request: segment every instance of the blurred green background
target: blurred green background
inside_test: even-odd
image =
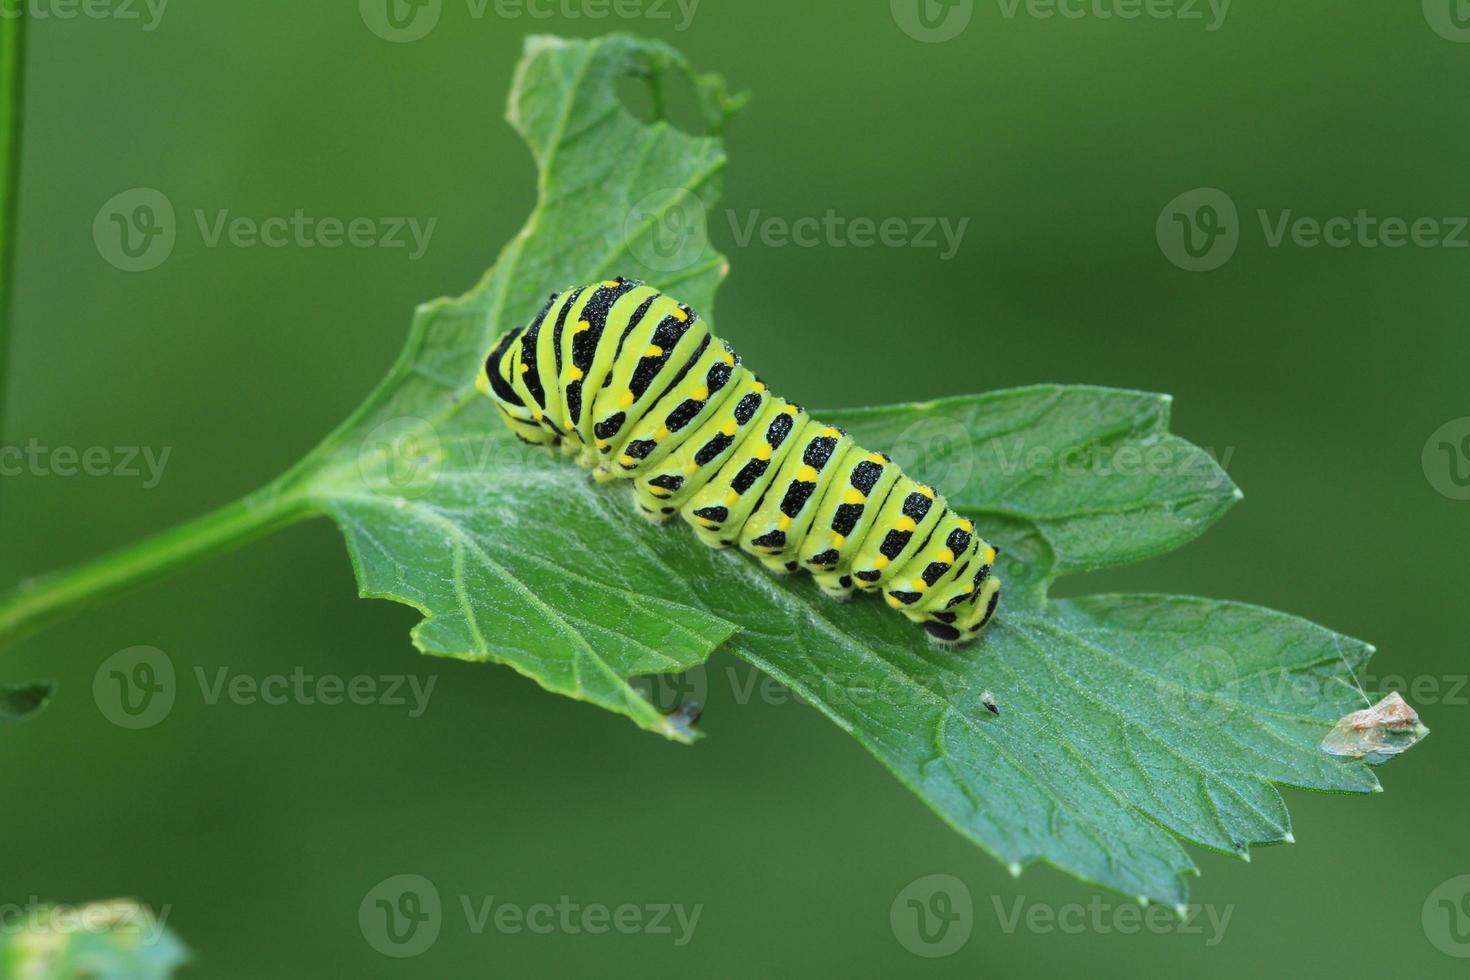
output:
[[[1470,869],[1465,607],[1470,502],[1457,499],[1448,457],[1420,458],[1435,430],[1470,414],[1469,249],[1270,246],[1256,212],[1441,219],[1470,214],[1459,95],[1470,80],[1470,51],[1444,2],[1250,4],[1188,17],[1043,17],[987,0],[942,44],[914,38],[915,4],[730,0],[632,5],[645,17],[593,19],[599,0],[557,0],[577,18],[445,0],[435,30],[413,43],[390,43],[369,30],[354,2],[170,4],[161,15],[33,21],[11,384],[1,443],[171,448],[163,478],[7,476],[0,485],[0,582],[81,560],[233,499],[278,474],[351,410],[396,356],[415,303],[469,287],[533,204],[534,168],[501,111],[524,35],[624,29],[663,37],[755,98],[729,128],[725,209],[764,216],[970,219],[960,249],[739,246],[722,209],[712,231],[734,269],[716,311],[723,332],[772,379],[815,406],[918,399],[1042,381],[1086,382],[1173,392],[1176,432],[1217,451],[1248,497],[1223,523],[1185,550],[1138,567],[1063,583],[1063,591],[1164,590],[1248,600],[1304,616],[1379,645],[1369,686],[1414,679],[1431,740],[1381,772],[1387,794],[1352,799],[1286,791],[1299,844],[1255,851],[1253,864],[1198,851],[1194,900],[1231,916],[1224,936],[1098,931],[1007,931],[995,907],[1087,905],[1096,891],[1042,866],[1017,879],[948,829],[850,739],[809,708],[739,697],[752,672],[722,653],[711,664],[705,741],[690,750],[662,742],[612,714],[546,694],[507,669],[420,658],[408,643],[411,609],[359,599],[339,535],[325,520],[307,524],[98,608],[4,653],[0,681],[57,678],[61,691],[47,713],[0,734],[0,903],[133,896],[161,909],[198,957],[189,975],[219,977],[532,975],[1096,976],[1465,975],[1420,921],[1430,891]],[[655,935],[473,934],[458,896],[528,905],[566,896],[582,904],[703,903],[692,943]],[[225,667],[256,676],[294,672],[437,677],[430,707],[207,705],[193,676]],[[435,217],[429,251],[415,262],[404,249],[207,247],[193,211],[262,217]],[[105,720],[91,697],[93,672],[114,652],[141,643],[164,649],[181,675],[178,704],[156,728],[126,732]],[[430,877],[448,907],[439,941],[418,959],[389,960],[365,942],[356,913],[369,888],[400,872]],[[975,899],[971,940],[946,960],[914,957],[889,929],[889,905],[909,881],[936,872],[959,876]],[[165,193],[181,217],[174,253],[148,273],[120,272],[93,245],[93,217],[114,194],[142,185]],[[1223,189],[1240,209],[1239,250],[1214,272],[1183,272],[1164,255],[1154,227],[1167,202],[1198,186]],[[889,337],[923,329],[922,357],[895,359]],[[853,338],[841,376],[824,368],[835,337]],[[855,280],[873,284],[862,307],[833,303]]]

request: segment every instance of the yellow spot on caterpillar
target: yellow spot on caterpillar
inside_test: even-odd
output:
[[[689,314],[682,308],[677,307],[669,314],[681,322],[687,322],[689,318]]]
[[[911,584],[912,590],[918,592],[924,592],[928,586],[926,582],[921,578],[915,578]]]
[[[852,488],[848,490],[843,499],[843,503],[851,505],[863,504],[867,499],[865,494],[856,488]]]
[[[654,433],[654,441],[661,441],[670,435],[670,431],[666,426],[662,426]]]
[[[585,320],[581,320],[574,329],[574,334],[582,333],[591,329],[591,325],[589,321]]]
[[[961,522],[959,526],[961,530],[967,533],[972,533],[974,530],[974,525],[973,521],[966,519]]]
[[[723,424],[720,431],[724,436],[732,437],[737,433],[738,425],[734,419],[730,419]]]
[[[607,288],[616,288],[621,284],[616,280],[607,280],[602,284]]]
[[[783,532],[789,529],[792,521],[790,517],[782,513],[778,518],[777,524],[778,530],[783,531]]]
[[[755,449],[753,455],[756,460],[765,461],[771,459],[772,448],[768,443],[764,443]]]
[[[884,596],[887,602],[892,608],[899,608],[901,604],[898,598],[893,593],[889,593]]]
[[[727,352],[722,358],[724,365],[733,367],[735,365],[736,359],[733,353]]]
[[[951,564],[955,561],[955,556],[953,552],[950,548],[946,547],[939,552],[935,557],[934,561],[944,564]]]
[[[583,369],[572,365],[567,372],[567,379],[569,383],[582,380],[584,376]]]
[[[691,399],[697,401],[706,401],[709,397],[709,390],[707,386],[702,385],[692,390],[690,397]]]
[[[686,474],[691,475],[697,473],[699,469],[698,464],[692,461],[685,465],[684,470]]]
[[[900,532],[911,532],[915,530],[916,524],[912,518],[904,516],[895,522],[894,529]]]
[[[596,446],[600,449],[605,449],[609,447],[610,441],[605,439],[597,438],[595,440]]]
[[[811,483],[816,481],[818,477],[816,469],[809,465],[805,465],[798,471],[797,478],[798,481]]]
[[[784,409],[785,413],[794,416],[799,410],[798,406],[792,403],[787,403]]]
[[[753,391],[760,394],[766,390],[766,385],[762,382],[756,381],[753,386]]]
[[[873,561],[874,570],[881,570],[889,564],[890,560],[884,555],[880,554]]]
[[[625,390],[619,400],[619,406],[622,408],[628,408],[633,404],[635,397],[631,390]]]
[[[530,368],[529,364],[522,362],[519,367],[520,374],[525,374],[529,372]]]
[[[650,345],[643,355],[644,358],[654,358],[661,357],[664,352],[661,346],[654,344],[655,345]]]
[[[834,427],[828,426],[823,431],[823,435],[830,438],[841,438],[841,432]]]
[[[648,489],[651,495],[661,498],[667,498],[671,492],[663,488],[650,486]]]
[[[832,536],[832,548],[840,549],[845,544],[845,536],[839,533],[834,533]]]
[[[739,494],[732,488],[727,491],[724,501],[726,506],[732,506],[738,502],[739,498]]]
[[[533,409],[532,412],[534,420],[539,423],[543,420],[544,414],[541,410],[537,409]]]
[[[886,461],[882,454],[876,452],[868,454],[867,461],[868,461],[881,466],[885,464]]]
[[[921,495],[931,500],[935,499],[935,492],[933,488],[921,485],[917,488],[917,492]]]
[[[986,547],[983,557],[986,564],[992,564],[995,560],[997,553],[995,547]]]
[[[635,465],[636,461],[633,457],[627,454],[623,454],[619,460],[620,464],[626,467],[630,467]]]

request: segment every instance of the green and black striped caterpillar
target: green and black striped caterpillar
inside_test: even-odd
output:
[[[858,590],[882,590],[888,603],[944,644],[970,641],[994,617],[1001,583],[992,572],[996,551],[934,489],[908,478],[889,456],[860,448],[845,432],[812,419],[801,408],[771,393],[694,311],[643,283],[620,278],[554,293],[528,327],[512,329],[494,344],[478,377],[478,388],[493,399],[508,428],[524,442],[560,448],[601,481],[632,479],[638,509],[657,524],[678,512],[711,548],[738,546],[778,573],[807,569],[827,594],[842,601]]]

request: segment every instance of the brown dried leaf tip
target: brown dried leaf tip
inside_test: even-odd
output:
[[[1392,692],[1372,707],[1351,713],[1340,719],[1321,743],[1321,749],[1331,755],[1364,760],[1376,766],[1406,751],[1429,734],[1429,729],[1422,724],[1418,715],[1397,692]]]

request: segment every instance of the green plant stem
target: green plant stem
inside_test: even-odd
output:
[[[76,567],[28,580],[0,599],[0,647],[4,647],[72,613],[91,602],[158,577],[180,567],[232,549],[310,515],[314,511],[306,497],[298,492],[286,492],[275,484],[206,515]]]
[[[22,5],[0,0],[5,16],[0,17],[0,434],[5,430],[3,425],[7,386],[9,337],[14,288],[13,280],[16,206],[18,194],[22,121],[25,37],[26,20]]]

